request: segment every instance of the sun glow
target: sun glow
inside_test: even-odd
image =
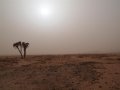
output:
[[[45,17],[46,18],[51,16],[53,12],[52,9],[52,7],[48,4],[42,4],[41,6],[37,7],[37,12],[38,16]]]
[[[51,12],[50,8],[46,7],[42,7],[41,10],[41,15],[44,16],[48,16],[52,13]]]

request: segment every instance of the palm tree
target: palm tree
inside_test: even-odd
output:
[[[13,46],[15,48],[17,48],[21,56],[21,59],[23,59],[22,50],[22,45],[21,41],[14,43]]]
[[[24,58],[26,58],[26,49],[28,48],[29,44],[29,43],[22,42],[22,46],[24,50]]]

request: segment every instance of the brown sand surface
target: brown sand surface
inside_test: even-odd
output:
[[[1,56],[0,59],[0,90],[120,90],[120,55],[110,54],[86,54],[82,55],[49,55],[33,56],[29,56],[24,60],[18,58],[20,57],[14,56]]]

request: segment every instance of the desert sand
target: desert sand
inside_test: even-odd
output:
[[[1,56],[0,59],[0,90],[120,90],[120,55],[118,54],[82,54],[80,55],[44,55],[28,56],[24,61],[22,58],[21,60],[19,56]]]

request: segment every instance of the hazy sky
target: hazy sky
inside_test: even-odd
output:
[[[120,0],[0,0],[0,55],[6,55],[17,54],[18,52],[12,46],[13,43],[18,41],[22,41],[29,42],[30,44],[28,51],[29,54],[60,54],[81,53],[101,53],[116,52],[120,52]]]

